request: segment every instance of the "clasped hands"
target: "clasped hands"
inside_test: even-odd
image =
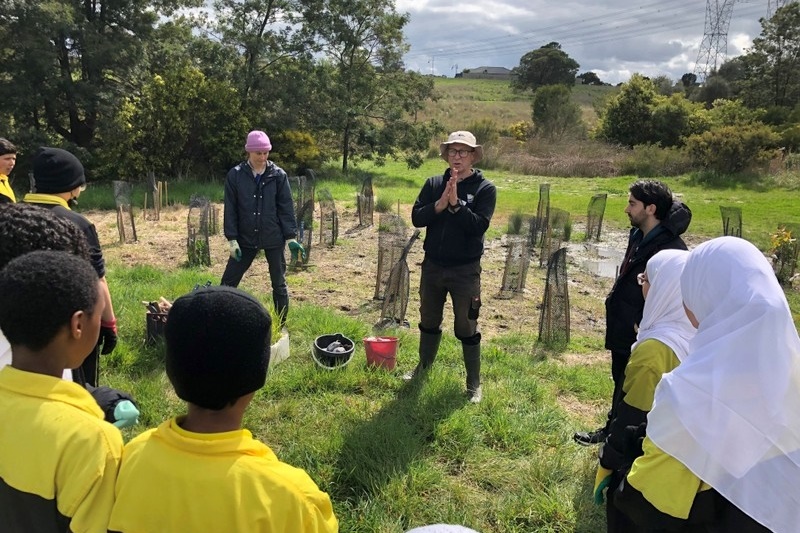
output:
[[[450,178],[445,185],[445,188],[440,198],[435,202],[435,212],[440,213],[448,208],[457,210],[460,206],[459,200],[457,192],[458,172],[457,170],[452,170]]]

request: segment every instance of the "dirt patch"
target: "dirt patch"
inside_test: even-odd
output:
[[[340,230],[337,245],[331,248],[319,245],[312,247],[310,268],[287,274],[291,298],[295,301],[312,303],[356,317],[371,325],[379,322],[381,302],[373,299],[376,283],[378,234],[376,225],[359,228],[357,212],[340,207]],[[166,271],[182,268],[187,262],[186,244],[188,207],[174,206],[162,210],[159,220],[144,220],[138,210],[136,214],[137,243],[120,244],[115,212],[91,211],[85,215],[95,223],[107,260],[129,266],[147,264]],[[486,242],[486,251],[483,259],[481,329],[486,339],[508,332],[537,333],[546,271],[538,267],[538,254],[532,258],[525,291],[513,299],[499,299],[507,249],[505,237]],[[610,288],[612,279],[591,273],[585,266],[587,262],[598,258],[598,246],[584,243],[570,243],[568,247],[568,264],[572,335],[602,336],[604,327],[603,299]],[[422,242],[418,240],[409,255],[411,294],[406,318],[414,328],[418,315],[418,293],[421,261],[423,257]],[[228,257],[228,246],[222,234],[211,237],[211,265],[208,279],[218,284]],[[242,281],[242,288],[262,294],[270,291],[266,261],[257,259]],[[614,250],[621,256],[627,239],[627,232],[605,230],[601,248]],[[446,306],[444,328],[449,331],[452,327],[451,306]],[[403,217],[409,221],[411,205],[400,207]],[[223,207],[219,204],[220,225]],[[170,299],[177,295],[163,295]],[[577,223],[574,230],[581,231]]]

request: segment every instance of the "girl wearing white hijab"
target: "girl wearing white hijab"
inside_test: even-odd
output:
[[[644,273],[638,278],[645,300],[643,315],[625,372],[622,397],[617,400],[615,419],[611,422],[609,435],[599,450],[598,488],[601,492],[604,484],[612,487],[608,495],[607,508],[607,529],[609,533],[631,531],[633,526],[624,514],[617,510],[613,503],[613,489],[624,477],[639,452],[631,443],[636,440],[633,432],[625,428],[643,426],[652,407],[655,390],[664,373],[673,370],[687,354],[689,342],[696,332],[684,312],[680,284],[680,277],[689,255],[689,251],[669,249],[658,252],[647,263]],[[596,502],[601,503],[602,495],[596,490]],[[603,482],[606,476],[610,476],[605,484]]]
[[[654,406],[649,416],[643,456],[636,460],[626,480],[615,493],[616,502],[637,524],[650,528],[683,531],[766,532],[785,533],[798,531],[800,524],[800,341],[784,294],[763,254],[748,241],[732,237],[721,237],[699,245],[691,254],[680,281],[688,317],[699,327],[689,346],[689,355],[677,368],[663,378],[656,390]]]

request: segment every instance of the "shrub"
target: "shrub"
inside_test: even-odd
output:
[[[533,124],[529,122],[522,121],[511,124],[508,129],[508,134],[517,141],[524,142],[528,140],[531,136],[533,132],[534,128]]]
[[[491,144],[499,138],[499,129],[496,123],[489,119],[483,119],[476,121],[469,124],[466,129],[472,133],[476,138],[479,145]]]
[[[573,101],[570,89],[562,85],[548,85],[535,90],[532,106],[532,117],[536,135],[548,139],[561,139],[567,137],[581,137],[585,135],[585,127],[581,118],[581,111],[579,105]]]
[[[321,151],[314,137],[308,132],[293,130],[286,130],[275,134],[273,144],[277,147],[275,159],[280,161],[281,166],[287,169],[314,168],[319,168],[323,159]]]
[[[394,203],[391,199],[379,196],[378,196],[376,201],[374,205],[374,210],[379,213],[386,213],[391,211]]]
[[[715,128],[701,134],[690,136],[687,140],[686,147],[694,163],[708,171],[720,174],[734,174],[749,170],[759,170],[778,154],[776,148],[779,138],[769,127],[761,124],[757,125],[723,126]]]
[[[509,216],[508,223],[508,228],[507,233],[511,235],[518,235],[522,233],[522,228],[524,219],[524,215],[520,212],[516,211]]]
[[[685,149],[673,147],[663,148],[654,144],[641,144],[633,147],[633,149],[621,163],[620,173],[635,175],[642,177],[673,176],[684,174],[692,169],[692,161]]]

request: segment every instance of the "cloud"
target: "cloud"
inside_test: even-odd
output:
[[[581,71],[594,70],[605,81],[616,83],[627,80],[633,72],[640,72],[651,76],[665,75],[678,80],[683,73],[693,71],[704,35],[706,5],[702,0],[681,0],[639,1],[633,4],[628,0],[582,1],[565,0],[557,3],[546,0],[497,0],[481,3],[468,3],[452,0],[396,0],[397,11],[410,13],[410,21],[404,31],[411,48],[405,58],[407,67],[421,72],[451,76],[457,71],[480,66],[503,66],[509,68],[517,66],[522,55],[552,41],[558,41],[564,50],[581,65]],[[727,57],[743,54],[761,30],[758,19],[766,15],[766,5],[736,3],[731,13]]]

